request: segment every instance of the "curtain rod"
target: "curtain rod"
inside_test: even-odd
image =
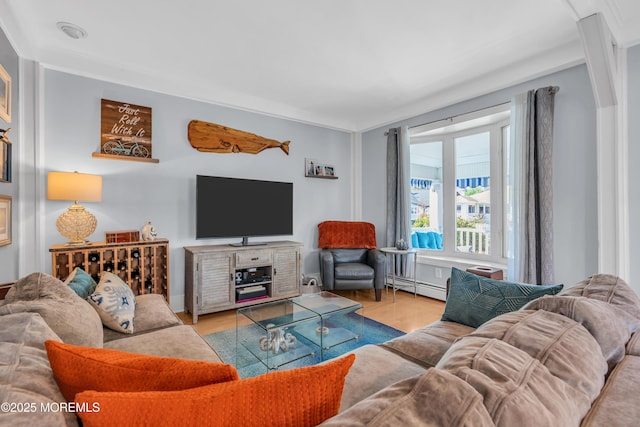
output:
[[[510,101],[483,108],[447,117],[430,122],[420,124],[410,127],[412,128],[422,126],[439,121],[451,121],[458,117],[469,114],[472,114],[476,112],[491,108],[493,108],[509,104],[512,102]],[[550,86],[540,89],[548,89],[552,94],[556,94],[560,90],[559,86]],[[389,131],[385,131],[383,135],[388,137]]]

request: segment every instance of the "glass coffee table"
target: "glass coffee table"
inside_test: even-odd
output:
[[[321,292],[269,303],[238,309],[236,313],[236,346],[242,346],[270,370],[275,370],[285,365],[306,357],[315,358],[314,364],[332,356],[330,351],[340,345],[362,337],[364,329],[364,317],[355,312],[362,309],[362,304],[328,292]]]
[[[282,300],[238,309],[236,313],[236,355],[240,354],[239,345],[243,347],[270,370],[275,370],[282,366],[306,357],[315,357],[319,350],[313,342],[298,334],[292,334],[294,327],[308,325],[312,327],[320,321],[319,315],[288,300]],[[240,363],[237,359],[236,367]]]
[[[362,337],[364,328],[364,319],[363,315],[353,316],[355,312],[364,308],[359,303],[329,292],[324,292],[302,295],[289,300],[294,303],[317,314],[319,318],[315,325],[311,322],[296,326],[294,330],[307,338],[320,348],[322,361],[324,359],[324,352],[349,341],[358,339]]]

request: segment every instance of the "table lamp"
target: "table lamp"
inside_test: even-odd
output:
[[[75,202],[67,210],[56,219],[56,228],[62,236],[68,239],[67,245],[80,245],[89,242],[85,239],[95,231],[97,224],[95,216],[86,210],[79,202],[101,202],[102,184],[102,176],[80,173],[76,172],[48,172],[47,199],[52,200],[66,200]]]

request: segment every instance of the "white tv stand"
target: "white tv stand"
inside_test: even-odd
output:
[[[302,243],[290,241],[267,242],[260,246],[245,246],[215,245],[185,247],[185,311],[192,314],[193,323],[195,324],[199,315],[232,309],[296,296],[300,294],[300,250]]]

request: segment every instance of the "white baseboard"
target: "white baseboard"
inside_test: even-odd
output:
[[[417,284],[416,294],[443,301],[447,300],[446,299],[446,287],[439,284],[433,284],[419,281]],[[397,289],[405,292],[412,293],[413,289],[412,290],[413,283],[411,280],[407,280],[403,278],[396,278],[396,285],[401,284],[404,288],[397,288]],[[410,288],[406,288],[407,285]]]

